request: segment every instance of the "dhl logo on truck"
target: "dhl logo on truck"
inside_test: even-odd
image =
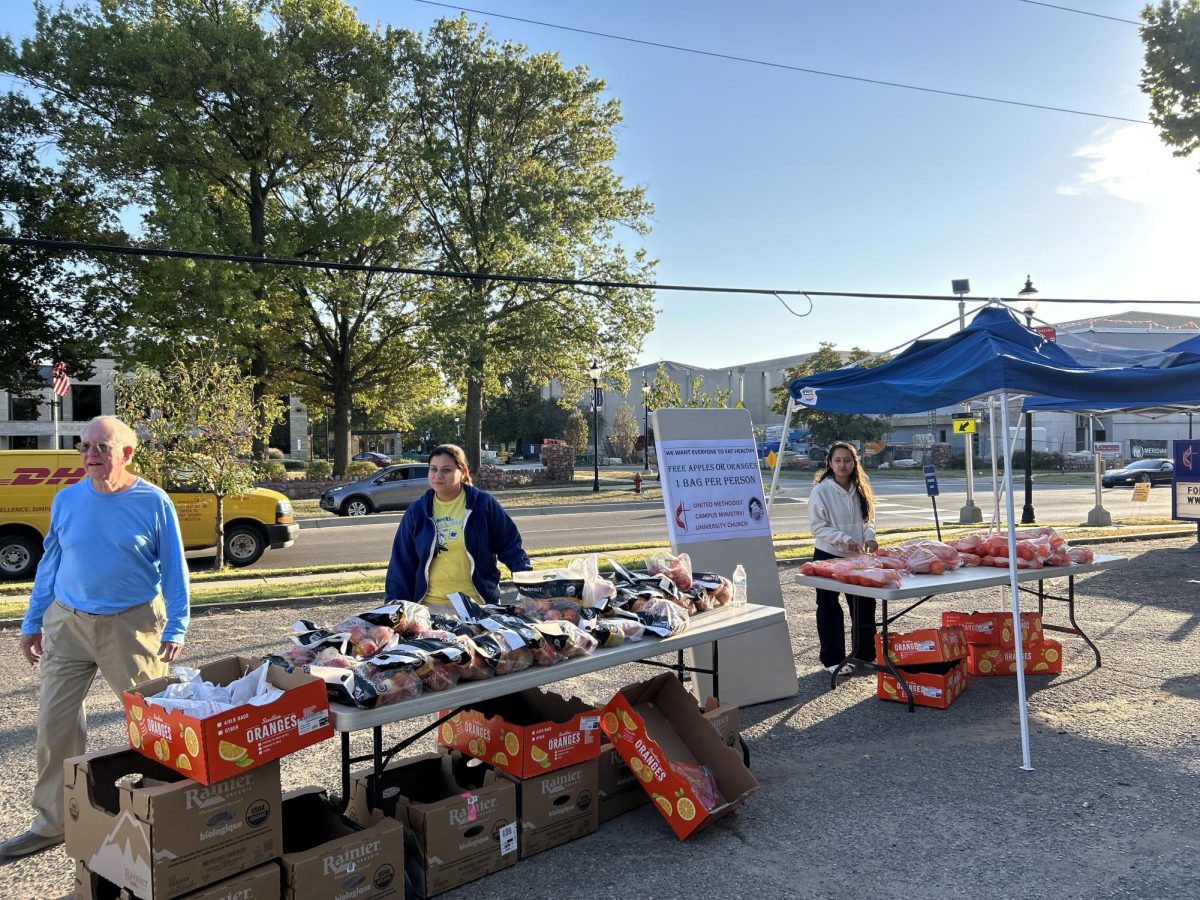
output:
[[[50,468],[34,467],[18,467],[13,469],[14,477],[10,479],[0,477],[0,486],[29,486],[42,484],[51,485],[69,485],[81,481],[85,476],[85,470],[81,468],[74,468],[60,467],[52,475]]]

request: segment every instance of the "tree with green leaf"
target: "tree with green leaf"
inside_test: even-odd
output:
[[[443,368],[459,387],[465,402],[464,445],[472,467],[478,464],[484,410],[499,388],[499,377],[520,367],[544,382],[558,377],[568,396],[580,396],[589,384],[584,360],[602,350],[606,371],[622,374],[655,319],[648,291],[564,284],[500,281],[487,275],[542,276],[610,282],[649,280],[652,266],[641,250],[628,254],[616,238],[618,227],[643,236],[651,209],[640,187],[626,187],[611,166],[616,154],[615,131],[621,120],[618,101],[604,98],[605,85],[581,68],[565,69],[553,53],[531,54],[522,46],[490,40],[483,29],[461,18],[436,22],[423,43],[405,56],[408,93],[395,103],[397,152],[420,207],[419,225],[443,269],[481,274],[433,284],[430,295]]]
[[[568,416],[565,428],[565,438],[569,446],[575,451],[576,455],[583,455],[587,453],[590,445],[590,430],[588,421],[581,410],[576,407],[571,407],[568,411]]]
[[[59,146],[72,170],[123,191],[131,209],[143,212],[146,240],[176,248],[254,256],[293,252],[279,231],[281,193],[296,189],[300,175],[358,153],[373,132],[363,124],[377,120],[395,92],[395,60],[401,35],[369,30],[341,0],[108,0],[96,6],[56,7],[37,2],[35,35],[16,51],[7,43],[0,52],[0,67],[41,93],[40,111],[60,139]],[[190,260],[156,260],[142,265],[136,298],[142,359],[164,362],[180,341],[198,346],[219,345],[236,354],[254,378],[255,396],[261,400],[277,387],[270,384],[272,364],[292,349],[276,342],[280,324],[295,320],[294,293],[277,286],[278,272],[265,267],[200,264]]]
[[[1159,4],[1146,6],[1142,14],[1146,23],[1141,30],[1145,53],[1140,85],[1151,101],[1150,120],[1157,127],[1163,141],[1172,148],[1174,156],[1187,157],[1200,147],[1200,0],[1163,0]]]
[[[117,414],[139,432],[139,443],[133,462],[138,471],[149,479],[165,486],[177,486],[181,481],[193,489],[216,497],[214,532],[216,548],[215,569],[223,568],[225,547],[224,498],[250,492],[259,472],[245,461],[257,442],[265,443],[274,424],[283,419],[284,405],[270,398],[255,399],[252,384],[237,366],[211,356],[188,361],[176,360],[157,371],[143,365],[117,377]]]
[[[73,378],[88,378],[93,372],[92,364],[107,343],[118,338],[121,312],[125,309],[126,266],[98,266],[90,255],[25,246],[0,245],[0,389],[18,395],[36,392],[46,385],[42,365],[62,362]],[[116,223],[114,200],[99,186],[60,163],[47,163],[54,140],[41,112],[23,95],[10,93],[0,96],[0,235],[15,238],[121,242],[124,238]]]
[[[611,430],[608,437],[608,441],[616,455],[624,460],[632,457],[641,433],[639,425],[634,417],[632,408],[628,403],[622,402],[617,408],[614,414]]]
[[[794,421],[808,430],[811,442],[827,447],[835,441],[878,440],[890,430],[890,418],[856,414],[834,413],[808,409],[801,406],[794,411]],[[856,347],[846,352],[836,350],[833,343],[821,342],[819,351],[808,356],[801,364],[786,370],[782,384],[773,388],[772,411],[781,414],[786,412],[789,397],[788,386],[797,379],[810,376],[818,372],[831,371],[851,363],[862,362],[865,367],[875,367],[889,360],[886,354],[872,359],[873,354]]]
[[[686,406],[693,408],[725,408],[729,406],[729,402],[732,396],[732,389],[717,387],[711,395],[702,390],[703,378],[698,376],[693,379],[689,393],[689,398]]]
[[[684,405],[682,401],[678,385],[671,379],[664,364],[660,361],[657,366],[648,397],[648,403],[651,410],[655,410],[663,408],[678,408]]]

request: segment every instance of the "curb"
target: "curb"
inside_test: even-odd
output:
[[[505,507],[505,511],[514,519],[526,516],[597,511],[626,511],[661,508],[661,500],[648,501],[627,501],[597,504],[581,503],[523,507]],[[333,517],[301,519],[297,522],[301,529],[321,528],[400,523],[404,512],[394,513],[373,514],[361,517]]]

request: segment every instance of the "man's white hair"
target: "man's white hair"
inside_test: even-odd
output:
[[[88,427],[94,424],[101,424],[108,425],[118,443],[122,446],[127,446],[136,450],[138,443],[138,437],[136,431],[118,417],[110,415],[100,415],[89,421]]]

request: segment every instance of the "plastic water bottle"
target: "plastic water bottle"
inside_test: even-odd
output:
[[[744,606],[747,602],[747,581],[745,569],[742,564],[738,564],[735,569],[732,578],[732,597],[731,606]]]

